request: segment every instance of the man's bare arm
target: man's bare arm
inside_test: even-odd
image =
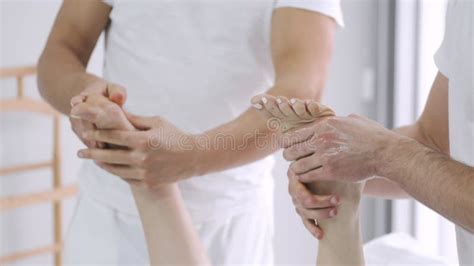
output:
[[[456,161],[449,157],[448,86],[448,79],[439,73],[434,84],[424,111],[417,123],[411,129],[418,132],[417,142],[411,141],[404,141],[391,146],[386,153],[385,163],[381,166],[381,172],[392,180],[396,182],[413,197],[452,221],[470,231],[474,233],[474,168]]]
[[[101,33],[106,28],[111,7],[99,0],[90,0],[86,1],[76,0],[65,0],[60,9],[44,50],[38,64],[38,84],[42,95],[51,105],[64,114],[69,115],[71,98],[77,95],[90,85],[96,83],[107,84],[102,79],[91,74],[86,73],[86,67],[92,52]]]
[[[403,135],[409,137],[430,148],[444,154],[449,155],[449,133],[448,110],[448,79],[439,72],[432,86],[431,92],[423,114],[415,124],[395,129],[394,131]],[[388,198],[406,198],[411,196],[401,188],[399,184],[384,178],[375,178],[366,182],[364,194],[370,196]]]
[[[392,164],[382,167],[382,171],[411,195],[418,200],[469,231],[474,232],[474,198],[473,194],[474,188],[474,168],[453,160],[449,156],[449,131],[448,108],[448,79],[439,72],[422,115],[412,130],[417,132],[419,142],[429,147],[428,149],[422,145],[410,145],[414,143],[403,143],[393,150],[391,157],[395,159]]]

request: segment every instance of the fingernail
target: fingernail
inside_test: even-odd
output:
[[[282,102],[282,100],[278,98],[277,100],[276,100],[278,104],[281,104]]]
[[[333,217],[337,214],[336,209],[332,209],[329,214],[331,216],[329,217]]]
[[[84,154],[85,155],[83,151],[78,151],[77,156],[80,158],[84,158]]]
[[[259,110],[263,108],[263,106],[262,105],[257,103],[258,104],[253,104],[253,107]]]
[[[266,97],[262,97],[261,100],[265,105],[268,101]]]
[[[339,203],[339,198],[335,196],[331,198],[330,202],[335,205]]]
[[[296,102],[296,98],[295,100],[294,98],[290,100],[291,105],[292,104],[295,104]]]
[[[80,119],[82,118],[76,115],[71,114],[69,117],[72,118],[76,119]]]

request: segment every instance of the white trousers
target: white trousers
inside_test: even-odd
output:
[[[105,206],[85,195],[81,194],[78,201],[74,215],[65,240],[64,261],[65,265],[149,265],[144,235],[139,217],[123,213]],[[273,214],[272,205],[265,208],[259,208],[224,219],[216,219],[195,225],[201,240],[214,266],[223,265],[273,265]]]

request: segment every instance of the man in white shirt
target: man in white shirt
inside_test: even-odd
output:
[[[196,136],[204,136],[212,143],[218,143],[221,136],[234,136],[233,146],[257,142],[255,132],[265,133],[269,131],[265,121],[256,111],[248,108],[248,101],[253,95],[265,92],[289,97],[320,99],[324,85],[331,54],[334,29],[336,24],[342,25],[342,16],[338,0],[184,1],[91,1],[65,0],[61,8],[39,63],[39,86],[44,97],[61,112],[69,115],[71,98],[79,94],[84,98],[92,94],[103,94],[135,114],[161,116],[152,125],[164,130],[161,136],[177,139],[181,137],[196,146]],[[135,165],[111,165],[109,171],[118,175],[139,178],[145,176],[156,182],[173,182],[178,181],[184,200],[203,243],[215,265],[246,264],[272,264],[272,187],[271,170],[274,160],[268,156],[278,147],[250,145],[235,150],[222,144],[203,151],[177,149],[176,145],[163,146],[151,141]],[[73,264],[146,264],[148,259],[142,228],[128,184],[90,162],[86,162],[80,173],[81,195],[65,243],[65,262]],[[105,30],[104,79],[87,73],[85,68],[99,35]],[[99,144],[87,141],[83,133],[94,125],[73,119],[72,128],[89,147],[103,147]]]
[[[304,143],[291,146],[284,151],[285,158],[294,162],[290,165],[289,176],[292,183],[291,190],[300,214],[309,214],[307,210],[313,208],[307,201],[309,193],[297,180],[304,182],[312,182],[320,180],[367,181],[365,193],[384,197],[411,196],[436,211],[456,224],[457,243],[460,265],[474,265],[474,83],[473,79],[474,73],[474,0],[451,0],[448,6],[444,40],[435,57],[439,72],[434,82],[423,114],[415,124],[391,131],[374,122],[362,117],[356,116],[330,118],[315,124],[290,136],[294,142],[305,141]],[[308,215],[303,215],[304,219],[312,220],[318,217]],[[310,230],[315,230],[310,223],[305,223]],[[377,176],[385,178],[371,178]]]

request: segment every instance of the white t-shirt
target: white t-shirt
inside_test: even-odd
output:
[[[277,7],[296,7],[326,14],[342,25],[342,14],[338,0],[323,0],[279,1],[269,0],[219,1],[213,0],[161,1],[141,0],[134,1],[116,0],[106,2],[113,7],[110,16],[111,22],[106,32],[106,44],[104,70],[104,78],[127,87],[128,98],[124,108],[139,115],[160,115],[178,127],[190,133],[200,133],[228,122],[236,118],[248,108],[251,97],[273,87],[274,73],[270,48],[270,32],[272,12]],[[217,173],[191,178],[179,183],[186,204],[195,222],[232,215],[272,201],[273,181],[271,175],[274,159],[270,156],[259,161],[240,167]],[[79,174],[82,191],[112,208],[135,215],[137,211],[128,185],[116,177],[107,173],[92,163],[87,161]]]
[[[474,58],[474,34],[473,29],[474,5],[474,1],[470,0],[454,0],[449,2],[446,18],[446,29],[444,39],[442,44],[435,56],[435,61],[438,67],[439,71],[449,79],[449,127],[450,149],[452,158],[471,166],[474,166],[474,85],[473,78],[474,74],[473,70]],[[474,265],[474,235],[458,226],[456,228],[458,250],[460,265]]]

